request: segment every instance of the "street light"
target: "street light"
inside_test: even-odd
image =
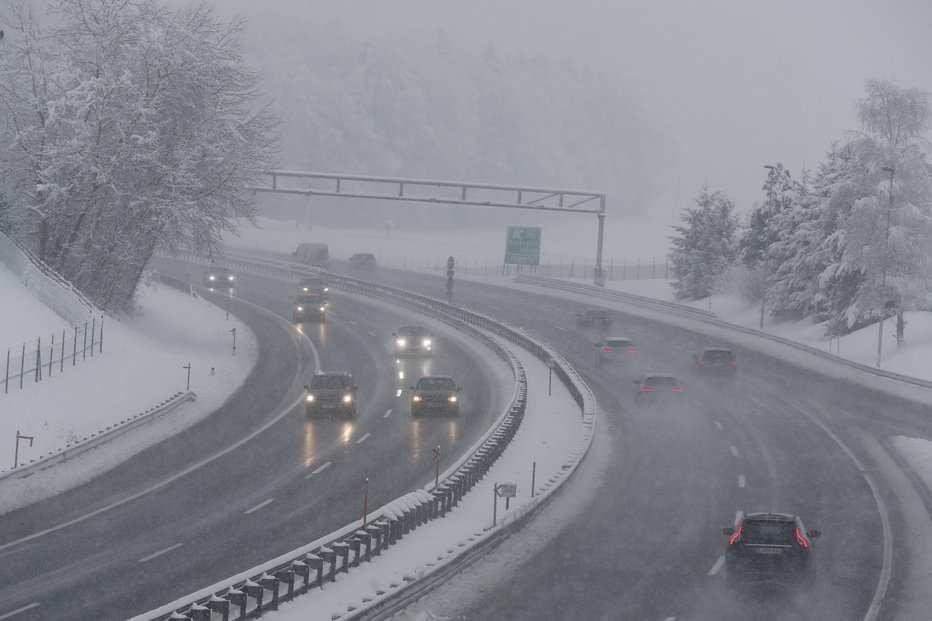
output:
[[[885,286],[887,267],[887,255],[891,215],[893,203],[893,182],[895,171],[894,166],[884,166],[881,170],[890,174],[888,207],[886,215],[885,233],[882,257],[882,274],[880,304],[880,310],[876,364],[877,368],[881,367],[882,343],[886,291]]]
[[[769,275],[769,250],[770,246],[769,239],[769,231],[766,238],[767,244],[764,253],[763,265],[764,269],[763,284],[763,289],[760,313],[760,322],[759,326],[760,330],[764,329],[765,308],[766,304]],[[768,201],[772,200],[773,192],[773,180],[776,173],[776,167],[772,165],[764,165],[764,168],[770,170],[769,178]]]

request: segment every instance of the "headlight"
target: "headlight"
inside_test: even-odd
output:
[[[232,275],[231,274],[228,278],[228,279],[230,282],[234,281],[234,276]]]
[[[407,340],[399,338],[396,342],[399,347],[405,347],[406,345],[406,341]]]
[[[303,307],[302,306],[298,306],[297,309],[298,312],[303,311]]]
[[[431,346],[431,340],[429,339],[424,339],[422,343],[422,346],[426,348]]]
[[[458,399],[456,395],[451,395],[448,399],[451,403],[456,402],[457,402]]]
[[[342,399],[344,403],[348,403],[352,401],[352,395],[350,394],[345,394]]]
[[[306,398],[306,401],[310,403],[311,402],[312,402],[315,400],[314,395],[310,394],[308,394]]]
[[[215,276],[214,275],[210,275],[209,274],[208,279],[212,281],[215,280]]]
[[[319,308],[320,312],[324,312],[325,310],[325,306],[322,306]]]
[[[420,396],[419,395],[415,395],[412,397],[412,401],[415,402],[419,402],[422,400]]]
[[[323,290],[325,292],[329,292],[329,287],[324,287]]]
[[[302,291],[304,292],[308,292],[309,290],[309,288],[307,287],[302,287]]]

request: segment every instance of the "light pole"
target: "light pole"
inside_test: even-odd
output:
[[[768,282],[769,278],[769,232],[767,232],[766,241],[766,247],[764,251],[763,266],[763,288],[760,315],[760,321],[759,325],[760,331],[764,329],[765,308],[766,306]],[[776,173],[776,167],[772,165],[764,165],[764,168],[769,170],[769,178],[768,201],[772,201],[773,191],[773,180]]]
[[[887,255],[891,215],[893,203],[893,182],[895,171],[894,166],[884,166],[881,170],[890,174],[888,207],[886,215],[885,231],[882,258],[882,272],[880,302],[880,310],[878,334],[878,340],[876,364],[877,368],[881,367],[882,347],[882,342],[886,293],[885,286],[887,267]]]

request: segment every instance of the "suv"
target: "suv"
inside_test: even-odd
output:
[[[307,321],[325,322],[327,303],[325,298],[320,294],[299,294],[293,305],[293,319],[295,323],[301,323]]]
[[[328,296],[330,288],[326,281],[321,276],[315,275],[305,276],[299,281],[298,288],[299,295],[304,294],[320,294],[326,298]]]
[[[744,516],[737,528],[731,527],[723,528],[723,533],[729,537],[726,550],[726,576],[729,582],[741,580],[796,579],[814,577],[815,568],[813,539],[820,537],[819,530],[807,531],[799,517],[792,514],[782,513],[751,513]]]
[[[577,327],[589,327],[594,326],[602,328],[609,328],[613,323],[613,316],[610,310],[598,308],[588,308],[576,313],[576,323]]]
[[[204,273],[204,285],[213,288],[233,288],[235,277],[232,271],[226,268],[214,266]]]
[[[636,403],[644,405],[657,402],[669,398],[676,398],[680,397],[683,391],[683,386],[679,379],[674,375],[653,373],[644,375],[641,379],[633,381],[638,385],[638,390],[635,396]]]
[[[460,400],[458,395],[462,387],[457,387],[453,379],[445,376],[424,376],[418,380],[417,384],[410,389],[414,392],[411,402],[411,416],[418,416],[425,412],[449,413],[456,417],[459,413]]]
[[[709,375],[734,376],[737,371],[737,362],[735,354],[728,348],[712,347],[693,354],[693,372],[696,374]]]
[[[324,269],[329,269],[330,265],[330,258],[328,245],[324,243],[308,243],[299,243],[296,249],[292,254],[296,257],[297,261],[307,265]]]
[[[348,418],[356,414],[357,391],[358,387],[349,373],[321,372],[313,377],[310,384],[304,385],[307,392],[306,399],[306,415],[310,417],[321,414],[341,414]]]
[[[626,360],[633,359],[637,352],[636,346],[631,339],[624,337],[608,337],[604,341],[595,344],[597,348],[597,357],[596,362],[597,366],[601,366],[607,362],[617,361],[622,362]]]
[[[372,271],[376,269],[376,257],[371,253],[356,253],[351,256],[349,260],[349,266],[351,269],[360,270]]]
[[[426,327],[418,325],[407,325],[400,328],[397,332],[392,334],[395,338],[394,343],[394,352],[396,356],[407,355],[431,355],[432,351],[432,338],[430,332]]]

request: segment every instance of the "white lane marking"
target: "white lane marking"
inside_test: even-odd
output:
[[[734,457],[738,457],[739,455],[737,448],[733,445],[730,445],[729,448],[731,453]]]
[[[720,431],[724,430],[724,428],[722,424],[719,421],[715,420],[717,421],[713,421],[718,430]]]
[[[716,561],[712,568],[708,571],[707,576],[715,576],[721,569],[725,562],[725,558],[722,554]]]
[[[674,617],[668,617],[663,621],[675,621],[676,618]]]
[[[24,612],[32,609],[41,605],[38,601],[28,605],[0,616],[0,620],[7,619]]]
[[[313,471],[304,478],[308,479],[322,472],[330,466],[331,466],[332,462],[328,461]]]
[[[347,320],[347,321],[350,325],[357,326],[359,325],[354,321],[352,320]]]
[[[734,525],[737,526],[741,521],[743,519],[744,513],[742,510],[738,510],[735,516]]]
[[[400,397],[402,395],[403,391],[403,389],[397,389],[396,393],[396,397]]]
[[[371,331],[367,332],[373,337],[377,337],[377,334],[375,332]]]
[[[746,479],[745,475],[739,475],[738,480],[738,487],[741,488],[745,488],[746,486]]]
[[[366,433],[356,441],[356,444],[360,444],[367,440],[370,436],[371,435],[370,433]]]
[[[244,512],[244,515],[248,515],[266,506],[275,500],[271,498]]]
[[[171,551],[183,546],[183,543],[178,543],[164,549],[154,553],[148,556],[139,559],[139,562],[147,562],[165,554]]]
[[[383,418],[387,418],[390,417],[393,411],[392,409],[388,409],[383,416]]]
[[[4,544],[0,544],[0,551],[7,549],[82,522],[105,512],[133,501],[166,486],[209,463],[235,450],[267,430],[287,415],[306,398],[303,394],[290,404],[263,425],[238,441],[228,447],[157,483],[135,494],[71,520],[24,537]],[[256,304],[240,298],[235,298],[241,303],[251,306],[258,311],[279,320],[290,332],[294,330],[293,322]],[[302,338],[311,350],[315,364],[315,372],[320,369],[320,358],[317,350],[313,343],[307,335],[300,333]]]
[[[558,326],[553,326],[555,329],[566,332],[569,332],[569,330],[565,328]]]

